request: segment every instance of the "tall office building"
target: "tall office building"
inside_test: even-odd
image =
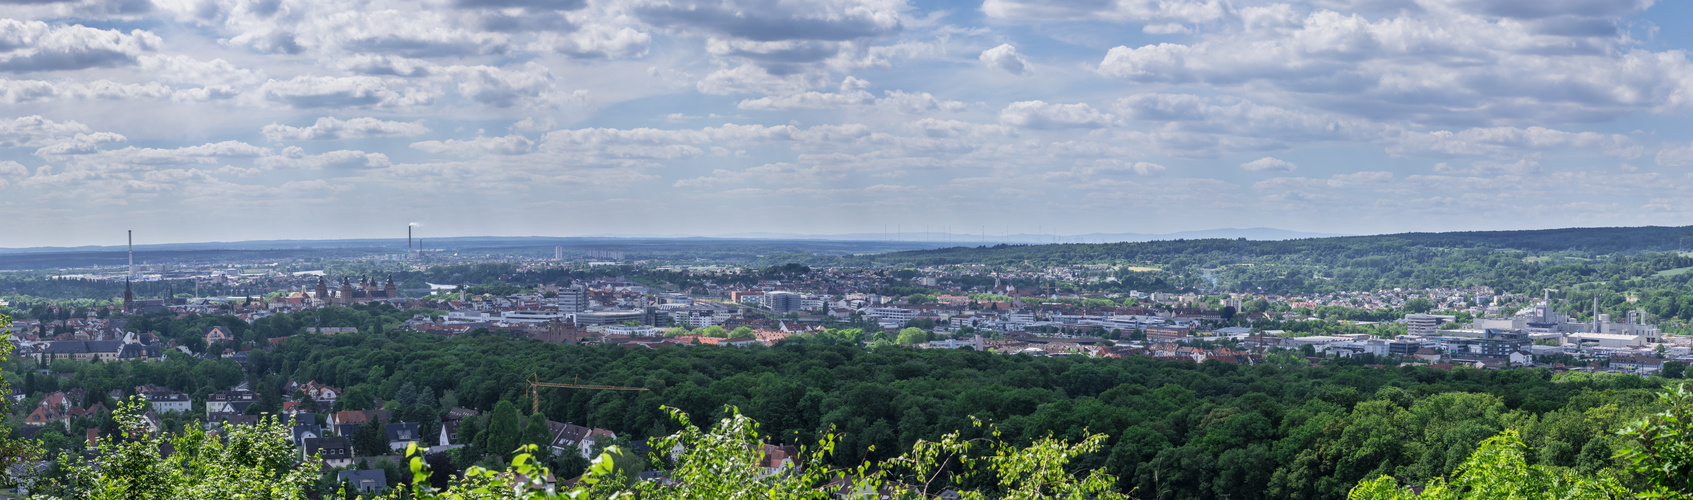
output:
[[[789,312],[801,310],[802,306],[802,299],[799,294],[790,292],[770,292],[765,294],[765,303],[775,312],[779,314],[784,314]]]
[[[588,306],[589,301],[586,289],[580,285],[571,285],[561,289],[558,293],[557,302],[560,312],[568,314],[578,313],[586,311]]]

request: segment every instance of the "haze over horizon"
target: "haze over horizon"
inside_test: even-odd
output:
[[[1223,2],[1219,0],[814,0],[466,0],[407,2],[360,0],[28,0],[0,2],[0,211],[0,247],[115,245],[132,228],[140,243],[398,237],[415,220],[420,236],[668,234],[948,232],[1002,234],[1170,233],[1215,228],[1272,228],[1309,233],[1354,234],[1693,224],[1693,130],[1681,125],[1693,110],[1693,71],[1690,3],[1647,0],[1340,0]]]

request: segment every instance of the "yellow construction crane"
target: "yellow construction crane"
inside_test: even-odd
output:
[[[539,413],[538,388],[545,387],[579,389],[617,390],[632,391],[648,391],[648,389],[643,387],[632,387],[597,385],[567,384],[557,383],[540,382],[537,374],[532,373],[530,380],[528,382],[531,393],[532,409],[532,413]]]

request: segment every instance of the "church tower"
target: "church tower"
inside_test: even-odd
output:
[[[344,277],[337,299],[337,303],[345,305],[346,304],[350,304],[353,295],[352,291],[352,287],[350,282],[350,278]]]
[[[315,294],[315,298],[326,303],[327,305],[328,297],[328,287],[324,276],[320,276],[316,286]]]
[[[129,313],[133,311],[133,298],[134,298],[130,280],[126,277],[125,286],[125,290],[123,296],[123,310],[125,313]]]
[[[383,294],[385,298],[397,298],[397,289],[391,275],[388,275],[383,290]]]

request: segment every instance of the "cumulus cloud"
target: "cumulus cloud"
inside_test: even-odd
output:
[[[389,54],[359,54],[339,61],[339,67],[343,70],[362,75],[379,76],[425,77],[438,73],[441,69],[440,65],[424,60]]]
[[[1155,22],[1171,22],[1198,23],[1216,20],[1228,16],[1230,10],[1227,4],[1216,0],[1119,0],[1109,1],[1087,0],[985,0],[981,8],[982,12],[991,17],[1013,20],[1095,20],[1142,23]]]
[[[596,24],[564,32],[548,31],[540,33],[531,47],[535,52],[551,52],[584,59],[619,58],[639,57],[646,54],[652,39],[651,35],[628,26],[612,26]]]
[[[531,62],[518,69],[506,69],[489,66],[455,66],[446,70],[457,82],[457,89],[459,94],[480,104],[503,108],[525,103],[546,106],[551,106],[584,99],[586,94],[581,92],[563,93],[556,90],[551,72],[538,63]]]
[[[411,148],[434,154],[450,154],[468,156],[483,154],[508,155],[519,155],[528,153],[534,148],[534,141],[519,135],[510,135],[502,137],[479,137],[469,140],[425,141],[411,144]]]
[[[1630,159],[1640,157],[1645,148],[1624,134],[1606,134],[1591,132],[1570,132],[1541,127],[1482,127],[1454,131],[1407,132],[1398,136],[1387,151],[1397,156],[1406,156],[1414,154],[1444,156],[1479,156],[1512,157],[1528,153],[1565,148],[1581,148],[1598,150],[1607,155]]]
[[[1462,13],[1402,14],[1380,19],[1320,9],[1301,16],[1289,9],[1253,9],[1243,31],[1209,36],[1194,44],[1159,44],[1112,47],[1097,68],[1105,75],[1136,82],[1196,83],[1220,86],[1256,85],[1302,96],[1313,105],[1365,116],[1489,123],[1498,120],[1588,121],[1640,110],[1686,110],[1693,101],[1693,67],[1681,51],[1651,52],[1620,45],[1615,36],[1549,36],[1519,22],[1500,22]]]
[[[900,15],[904,2],[888,0],[829,0],[810,2],[770,2],[739,0],[657,0],[645,2],[633,9],[637,16],[649,24],[730,36],[736,38],[755,41],[806,40],[841,41],[888,35],[899,31],[902,25]]]
[[[1685,143],[1675,143],[1667,145],[1658,151],[1655,157],[1656,163],[1663,166],[1677,167],[1681,167],[1693,165],[1693,144]]]
[[[126,142],[127,138],[119,134],[108,132],[96,132],[86,134],[80,133],[59,142],[43,146],[35,151],[34,155],[41,156],[77,154],[87,154],[97,152],[105,145]]]
[[[108,80],[79,81],[65,80],[54,81],[34,80],[20,80],[0,78],[0,102],[12,104],[57,100],[121,100],[125,101],[166,99],[191,100],[205,100],[190,89],[180,90],[154,82],[142,84],[116,82]],[[207,97],[229,97],[229,95],[207,95]]]
[[[1024,75],[1030,72],[1028,63],[1016,51],[1015,47],[1010,44],[1002,44],[993,48],[983,51],[979,56],[979,60],[985,63],[988,67],[1016,75]]]
[[[1297,168],[1296,164],[1272,157],[1264,157],[1239,165],[1243,170],[1254,171],[1291,172]]]
[[[848,76],[842,83],[837,93],[827,93],[808,91],[741,101],[737,106],[742,109],[769,110],[816,109],[834,108],[875,103],[876,98],[869,92],[864,90],[870,84],[866,81]]]
[[[1112,125],[1116,120],[1115,116],[1107,113],[1102,113],[1085,103],[1067,104],[1052,104],[1039,100],[1014,102],[1000,112],[999,119],[1001,123],[1014,126],[1039,129],[1084,128],[1099,128]]]
[[[15,19],[0,19],[0,71],[21,72],[51,71],[134,65],[142,54],[157,50],[163,43],[159,37],[147,31],[136,30],[126,33],[115,30],[103,30],[77,25],[50,25],[41,21],[23,21]]]
[[[1066,171],[1057,171],[1046,174],[1045,178],[1084,182],[1119,177],[1151,176],[1160,174],[1166,171],[1167,167],[1156,163],[1141,161],[1130,161],[1113,158],[1103,158],[1085,162]]]
[[[296,127],[274,123],[263,127],[262,132],[268,140],[279,142],[287,140],[332,140],[377,137],[396,137],[421,135],[429,132],[428,128],[419,122],[406,122],[388,121],[367,117],[363,117],[344,120],[334,117],[319,117],[313,125],[302,127]]]
[[[828,86],[830,80],[826,72],[804,71],[785,73],[773,73],[766,68],[755,64],[742,64],[729,68],[721,69],[710,74],[696,83],[696,89],[702,93],[716,95],[749,94],[789,94],[809,91]]]
[[[333,169],[350,170],[386,168],[392,166],[389,158],[385,154],[351,150],[337,150],[315,155],[305,153],[303,149],[298,147],[288,147],[279,155],[265,157],[255,161],[255,165],[263,168],[280,169]]]
[[[124,136],[108,132],[95,132],[87,125],[74,121],[55,121],[37,115],[14,118],[10,121],[0,120],[0,148],[33,147],[42,147],[58,144],[68,139],[82,142],[105,143],[125,141]]]
[[[127,147],[116,149],[89,150],[81,148],[48,146],[37,152],[52,161],[65,163],[69,171],[83,171],[109,173],[142,172],[171,167],[206,165],[212,165],[221,161],[245,159],[250,160],[270,155],[272,150],[239,141],[223,141],[176,148],[151,148]]]
[[[297,108],[405,107],[431,104],[439,95],[439,90],[398,85],[393,86],[381,78],[367,76],[327,77],[298,76],[286,81],[269,80],[258,89],[265,100]]]
[[[29,175],[29,169],[14,161],[6,160],[0,162],[0,177],[20,177]]]

